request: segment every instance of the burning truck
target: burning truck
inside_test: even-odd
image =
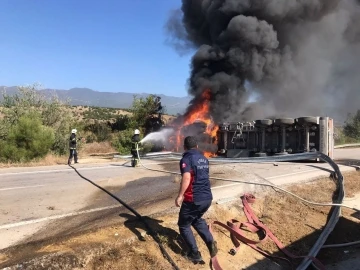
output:
[[[198,140],[199,144],[199,148],[207,157],[222,156],[233,158],[256,157],[263,157],[277,155],[288,155],[292,154],[318,151],[327,155],[332,158],[334,146],[334,133],[333,118],[316,116],[314,117],[284,118],[274,119],[265,119],[246,122],[225,122],[217,125],[210,119],[196,119],[192,122],[179,120],[187,124],[179,125],[172,125],[172,127],[164,127],[172,129],[171,135],[164,147],[167,151],[181,152],[183,139],[187,136],[195,136]]]
[[[165,144],[162,148],[169,151],[180,152],[183,150],[183,139],[187,136],[195,136],[198,140],[199,149],[204,152],[205,157],[223,156],[231,158],[252,157],[263,157],[275,155],[284,155],[318,151],[327,155],[332,158],[334,145],[334,130],[333,119],[328,117],[314,116],[291,118],[263,119],[245,122],[231,122],[215,123],[210,113],[210,105],[211,97],[210,90],[205,90],[197,101],[189,106],[188,110],[184,115],[177,118],[166,128],[170,129],[169,138],[165,140]]]

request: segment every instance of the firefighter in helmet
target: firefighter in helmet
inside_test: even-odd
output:
[[[140,151],[139,145],[140,147],[140,131],[139,129],[135,129],[134,133],[131,139],[132,143],[131,154],[132,154],[132,158],[131,163],[132,167],[134,167],[138,166],[139,159],[138,154],[139,149]]]
[[[69,146],[70,154],[68,160],[68,165],[70,166],[72,162],[72,158],[74,158],[75,163],[78,163],[77,146],[77,141],[81,140],[82,139],[81,137],[79,138],[76,137],[77,130],[76,129],[72,129],[71,134],[69,140]]]

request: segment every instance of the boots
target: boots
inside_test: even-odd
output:
[[[211,243],[207,244],[207,246],[209,250],[211,258],[212,258],[216,256],[218,252],[217,243],[218,242],[214,241]]]
[[[194,263],[202,263],[203,261],[201,254],[199,251],[195,252],[191,251],[187,253],[185,257],[189,260],[193,262]]]

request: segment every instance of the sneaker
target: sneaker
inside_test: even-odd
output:
[[[192,252],[187,253],[186,258],[194,263],[199,263],[203,262],[203,260],[201,256],[201,253],[199,252],[200,251],[194,252],[190,251]]]
[[[214,241],[206,246],[208,247],[210,254],[211,258],[215,257],[216,256],[218,252],[217,243],[218,242]]]

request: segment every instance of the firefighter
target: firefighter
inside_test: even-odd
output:
[[[134,133],[131,140],[132,142],[132,146],[131,150],[132,158],[131,163],[132,167],[134,167],[138,166],[139,159],[138,154],[139,147],[140,143],[140,131],[139,129],[135,129]]]
[[[72,158],[74,157],[75,164],[76,163],[78,163],[77,146],[77,141],[81,140],[81,138],[77,139],[76,135],[77,131],[76,129],[72,129],[69,141],[69,147],[70,153],[68,161],[68,165],[70,166],[72,162]]]
[[[217,245],[205,221],[202,217],[207,212],[211,205],[213,199],[209,177],[209,161],[198,149],[198,142],[194,136],[189,136],[184,139],[184,149],[185,151],[181,160],[180,161],[180,170],[182,178],[178,195],[175,201],[175,205],[180,208],[178,223],[180,234],[189,248],[189,251],[185,257],[195,263],[198,263],[203,261],[201,254],[198,249],[196,241],[191,228],[192,227],[196,230],[206,244],[210,252],[210,256],[213,257],[218,253]]]

